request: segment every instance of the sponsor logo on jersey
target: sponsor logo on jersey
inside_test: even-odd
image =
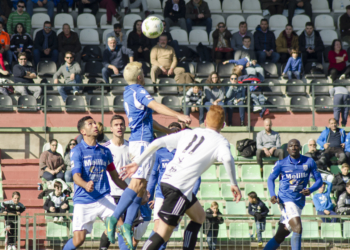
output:
[[[309,174],[307,173],[297,173],[295,174],[288,174],[284,175],[287,177],[285,178],[292,179],[307,178]]]
[[[107,166],[107,162],[102,160],[103,159],[96,159],[94,160],[84,160],[84,166],[87,167],[98,165],[101,165],[106,167]]]

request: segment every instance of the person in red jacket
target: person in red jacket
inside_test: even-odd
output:
[[[342,46],[341,40],[337,39],[335,39],[332,44],[331,49],[328,54],[329,64],[328,73],[333,81],[337,79],[339,76],[339,79],[344,79],[349,76],[350,70],[350,66],[346,67],[346,61],[348,60],[348,56],[346,50],[343,49]]]

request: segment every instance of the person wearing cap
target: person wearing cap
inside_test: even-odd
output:
[[[340,28],[341,40],[344,42],[348,42],[346,43],[350,44],[350,5],[347,5],[346,8],[346,13],[345,13],[341,16],[339,21],[340,21]]]

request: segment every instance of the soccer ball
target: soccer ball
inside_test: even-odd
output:
[[[149,16],[143,21],[142,26],[142,33],[147,37],[151,39],[153,39],[158,37],[162,34],[164,29],[162,21],[157,17],[155,16]]]

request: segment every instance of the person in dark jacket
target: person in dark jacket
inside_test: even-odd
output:
[[[186,105],[186,110],[185,114],[189,116],[190,114],[190,112],[199,112],[199,116],[202,117],[204,117],[204,108],[202,107],[197,107],[197,105],[202,105],[203,93],[198,86],[195,85],[187,90],[185,99]]]
[[[262,247],[262,234],[265,230],[266,221],[266,217],[269,212],[268,206],[267,208],[265,204],[265,203],[261,201],[259,197],[257,196],[256,192],[253,191],[248,194],[248,198],[249,204],[248,211],[250,215],[254,216],[255,221],[256,225],[256,230],[258,241],[258,245]]]
[[[97,13],[99,8],[99,0],[75,0],[78,6],[78,15],[82,14],[84,12],[84,8],[88,8],[91,9],[91,14],[95,16],[96,16]]]
[[[296,7],[301,8],[305,10],[305,14],[309,16],[311,21],[312,19],[312,13],[311,0],[289,0],[288,7],[288,23],[292,25],[292,21]]]
[[[43,57],[47,58],[51,57],[51,60],[57,63],[58,57],[58,46],[57,37],[56,33],[52,30],[52,26],[51,22],[45,20],[43,29],[37,32],[34,43],[34,48],[33,55],[35,64],[36,66],[39,62],[41,57]]]
[[[225,91],[225,104],[227,105],[231,105],[231,107],[227,107],[225,108],[228,115],[228,126],[232,126],[232,121],[233,109],[238,107],[239,111],[240,119],[240,126],[244,126],[245,111],[245,107],[238,106],[240,105],[244,105],[245,95],[246,90],[245,86],[239,85],[238,84],[238,75],[236,74],[231,74],[230,78],[230,82]]]
[[[305,26],[305,30],[301,34],[299,37],[299,50],[301,51],[303,64],[305,67],[305,65],[309,59],[315,60],[320,63],[322,63],[322,56],[324,49],[324,45],[321,37],[318,31],[314,30],[314,24],[311,22],[307,22]]]
[[[217,239],[219,228],[219,224],[223,224],[224,220],[221,213],[218,208],[218,203],[214,201],[214,202],[211,203],[211,207],[206,210],[206,217],[205,232],[207,235],[207,241],[209,250],[214,250],[216,249]]]
[[[215,60],[217,64],[221,62],[223,61],[221,60],[228,60],[233,58],[233,50],[231,47],[231,39],[232,35],[230,31],[228,31],[226,26],[224,22],[219,22],[217,26],[215,31],[212,33],[213,41],[213,50],[212,50],[214,62]]]
[[[75,32],[71,31],[70,25],[66,23],[64,23],[62,28],[62,32],[58,34],[57,38],[58,40],[59,61],[59,65],[65,62],[64,57],[65,57],[65,53],[69,51],[73,53],[74,53],[74,57],[77,62],[80,62],[81,57],[81,53],[80,52],[82,48],[79,38],[78,34]]]
[[[338,201],[340,194],[342,194],[346,189],[346,184],[349,182],[350,178],[350,172],[349,174],[350,167],[347,163],[343,163],[341,168],[341,172],[335,175],[335,176],[332,182],[333,187],[332,188],[332,192],[334,192],[334,195],[337,199]]]
[[[284,0],[260,0],[261,6],[261,7],[264,11],[266,9],[269,11],[270,15],[271,16],[277,14],[282,14],[284,9]]]
[[[347,182],[346,186],[346,190],[340,195],[337,204],[337,210],[336,210],[338,214],[343,215],[350,215],[350,182]]]
[[[276,39],[274,33],[268,29],[269,24],[267,19],[261,19],[260,24],[256,29],[256,31],[254,34],[254,42],[255,50],[257,55],[258,63],[261,65],[266,62],[266,58],[270,58],[272,63],[277,63],[280,57],[279,53],[276,52],[276,46],[275,41]]]
[[[190,0],[186,5],[186,19],[187,31],[189,34],[192,29],[192,26],[206,26],[206,30],[209,36],[210,33],[212,28],[212,24],[211,13],[209,8],[208,3],[203,0]]]
[[[23,52],[25,52],[28,60],[31,61],[32,57],[33,41],[31,37],[26,31],[22,23],[18,23],[15,27],[14,32],[11,38],[10,43],[10,48],[13,52],[16,62],[18,59],[18,53]]]
[[[67,197],[63,192],[62,194],[62,183],[58,181],[55,181],[54,186],[55,191],[50,193],[47,197],[43,207],[46,211],[48,213],[65,213],[69,210],[69,206],[68,202]],[[63,216],[58,217],[54,215],[54,222],[63,222],[64,219]]]
[[[318,168],[324,171],[328,171],[327,167],[327,163],[322,161],[326,158],[322,158],[322,155],[323,151],[317,149],[317,145],[315,140],[313,139],[309,139],[308,143],[308,147],[309,151],[304,154],[306,156],[311,158],[315,161]]]
[[[346,13],[345,13],[342,15],[341,16],[339,22],[340,20],[340,25],[339,23],[340,28],[341,40],[344,42],[350,43],[350,5],[347,5],[346,8]]]
[[[170,31],[170,27],[175,26],[180,26],[180,28],[186,31],[187,31],[186,20],[185,21],[186,10],[185,1],[183,0],[169,0],[165,2],[164,12],[164,16],[166,24],[166,31],[168,32]]]
[[[128,35],[127,43],[127,47],[131,49],[134,53],[133,57],[135,61],[139,61],[142,57],[144,61],[149,63],[150,61],[150,55],[151,43],[150,39],[145,36],[142,32],[141,28],[142,24],[142,20],[136,20],[133,27],[133,31]]]

